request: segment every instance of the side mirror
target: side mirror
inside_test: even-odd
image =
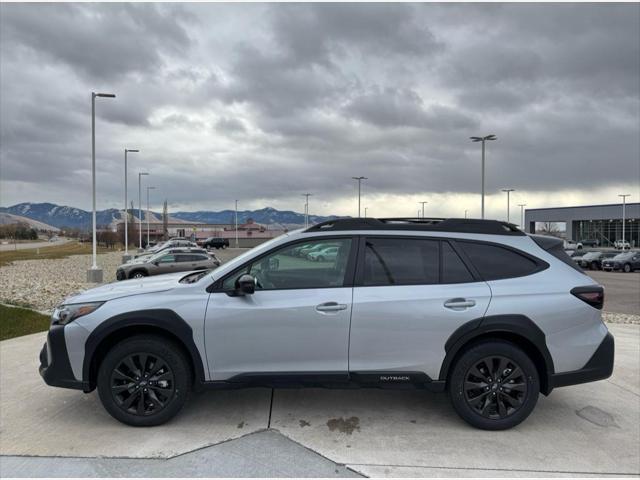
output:
[[[249,295],[254,293],[255,289],[256,281],[254,277],[248,274],[242,274],[236,281],[236,292],[241,295]]]

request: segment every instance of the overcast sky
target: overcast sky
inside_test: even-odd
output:
[[[351,176],[364,175],[363,204],[373,216],[416,216],[421,199],[429,202],[426,215],[480,215],[480,145],[469,141],[468,136],[497,134],[498,140],[487,145],[488,214],[504,219],[507,201],[500,188],[512,187],[513,216],[518,217],[518,202],[534,207],[617,202],[617,193],[633,193],[629,201],[640,201],[640,4],[486,4],[257,4],[71,4],[45,5],[4,3],[0,8],[0,53],[1,205],[42,200],[90,209],[90,91],[114,92],[118,98],[97,100],[98,208],[123,207],[123,148],[139,148],[142,153],[130,155],[129,197],[137,200],[137,171],[150,171],[146,185],[155,184],[152,203],[167,198],[173,210],[230,209],[238,198],[242,209],[268,207],[303,211],[303,192],[311,192],[311,213],[356,215],[356,185]]]

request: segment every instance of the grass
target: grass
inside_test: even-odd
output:
[[[48,330],[50,323],[50,317],[42,314],[35,311],[18,307],[9,307],[4,305],[0,305],[0,341],[34,333],[40,332]]]
[[[72,241],[61,245],[49,246],[36,249],[27,249],[4,251],[0,252],[0,267],[8,264],[14,261],[22,260],[43,259],[57,259],[67,257],[71,255],[88,254],[92,254],[92,247],[91,243],[81,243]],[[98,253],[113,251],[103,247],[98,247]]]

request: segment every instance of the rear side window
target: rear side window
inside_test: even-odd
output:
[[[478,271],[484,280],[488,281],[525,276],[533,273],[540,269],[536,262],[529,258],[512,250],[495,245],[481,243],[461,241],[457,241]]]
[[[439,242],[435,240],[407,239],[398,238],[367,238],[364,259],[363,285],[368,286],[425,284],[437,284],[439,280]]]
[[[442,242],[442,279],[441,283],[445,284],[462,283],[469,283],[475,280],[459,256],[448,242]]]

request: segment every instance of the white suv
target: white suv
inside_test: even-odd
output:
[[[46,345],[42,348],[40,372],[47,384],[90,391],[97,388],[105,409],[115,418],[130,425],[158,425],[172,418],[182,407],[191,389],[296,386],[414,388],[449,393],[454,408],[471,426],[496,430],[509,428],[523,421],[535,407],[539,392],[547,395],[556,387],[609,378],[613,367],[614,341],[601,319],[604,290],[572,263],[563,250],[561,240],[524,234],[512,225],[492,220],[337,219],[278,237],[247,252],[211,272],[180,273],[125,281],[92,289],[63,301],[54,313]],[[320,263],[298,255],[299,246],[326,246],[336,247],[338,252]]]

